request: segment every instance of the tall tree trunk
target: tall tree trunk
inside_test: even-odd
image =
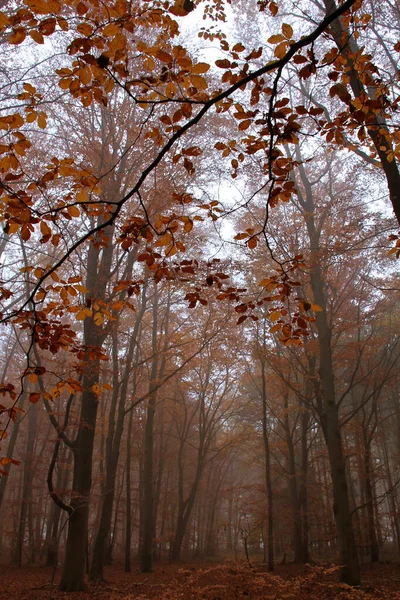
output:
[[[310,412],[304,406],[301,416],[301,454],[302,458],[301,463],[301,476],[298,499],[301,517],[302,535],[302,561],[304,564],[310,562],[309,545],[309,531],[307,483],[308,477],[308,457],[309,453],[308,444],[308,430],[310,418]]]
[[[152,392],[149,397],[145,430],[144,447],[143,478],[143,492],[142,507],[141,511],[143,524],[142,535],[143,533],[142,545],[140,554],[141,572],[151,572],[153,564],[153,556],[154,520],[154,500],[153,477],[153,469],[154,463],[153,459],[154,443],[154,427],[156,396],[156,392]],[[153,359],[153,365],[157,360]]]
[[[69,517],[68,526],[68,532],[63,569],[60,584],[60,591],[86,591],[85,574],[87,551],[89,504],[91,486],[94,437],[98,403],[98,397],[91,388],[98,383],[100,366],[98,358],[91,363],[91,369],[86,369],[83,378],[83,388],[79,432],[72,448],[74,459],[73,484],[73,494],[71,501],[72,512]],[[96,327],[91,319],[86,319],[91,325],[84,323],[87,330],[86,340],[92,339],[91,326]]]
[[[328,321],[327,302],[320,258],[320,233],[315,224],[315,211],[312,188],[303,164],[299,164],[298,168],[305,195],[297,187],[297,197],[302,208],[310,243],[311,286],[315,303],[321,307],[321,311],[316,312],[316,325],[318,336],[319,358],[319,376],[321,388],[321,395],[319,408],[322,428],[327,446],[333,490],[333,509],[335,520],[340,559],[342,567],[341,576],[342,581],[350,585],[360,585],[360,576],[356,544],[352,522],[346,473],[345,458],[342,445],[341,430],[335,391],[332,351],[332,338],[331,329]],[[301,163],[300,149],[296,148],[296,159]]]
[[[127,449],[126,470],[126,519],[125,542],[124,572],[131,572],[131,549],[132,527],[132,511],[131,488],[131,460],[132,444],[131,444],[133,425],[133,411],[131,411],[129,417],[128,428],[128,432],[126,444]]]
[[[152,357],[149,388],[149,395],[144,440],[144,454],[142,476],[143,494],[141,500],[141,522],[142,542],[140,556],[141,568],[142,572],[152,572],[153,561],[154,541],[156,523],[157,507],[154,455],[154,436],[155,414],[158,386],[164,376],[167,357],[169,323],[171,303],[171,291],[168,287],[167,302],[163,322],[159,329],[159,296],[157,283],[154,288],[152,336]],[[158,337],[164,336],[162,344],[158,344]]]
[[[316,313],[316,324],[317,328],[320,358],[320,378],[322,390],[323,406],[323,412],[321,416],[322,428],[327,446],[333,487],[334,512],[341,564],[343,565],[341,575],[342,581],[350,585],[359,585],[360,579],[356,545],[351,516],[349,500],[349,495],[346,477],[345,460],[342,444],[340,425],[335,393],[331,345],[331,333],[327,317],[327,305],[323,285],[321,270],[317,256],[317,250],[314,245],[312,260],[312,268],[311,283],[313,291],[314,300],[323,310]],[[313,227],[309,220],[310,239],[312,244]]]
[[[268,429],[268,409],[267,396],[266,367],[265,360],[262,356],[261,360],[262,392],[262,427],[264,451],[265,468],[265,480],[267,500],[267,512],[268,558],[267,557],[268,568],[269,572],[274,570],[274,528],[273,521],[274,517],[273,502],[272,477],[271,474],[271,458]]]
[[[53,567],[57,564],[59,541],[59,526],[62,512],[60,506],[54,503],[53,502],[52,511],[52,515],[51,530],[47,547],[46,562],[46,566]],[[63,458],[60,462],[66,461],[66,468],[60,469],[57,479],[57,489],[67,490],[69,475],[69,465],[71,464],[72,458],[71,452],[66,450],[63,454]]]
[[[33,404],[29,407],[28,418],[28,433],[25,454],[25,460],[20,514],[19,519],[18,533],[14,553],[13,562],[20,567],[22,566],[22,558],[24,543],[26,523],[29,507],[32,502],[33,468],[34,443],[37,430],[37,406]]]
[[[364,432],[364,470],[366,495],[367,515],[368,530],[369,552],[371,563],[379,562],[379,548],[376,530],[374,512],[374,505],[373,492],[371,454],[371,439],[365,439],[369,432]]]
[[[73,453],[74,463],[72,489],[72,495],[70,506],[72,510],[69,516],[67,541],[63,569],[60,584],[60,590],[69,592],[76,591],[82,591],[86,590],[85,575],[87,555],[89,506],[92,477],[92,465],[98,402],[97,391],[100,379],[100,356],[104,342],[108,334],[108,330],[97,325],[94,320],[93,315],[84,319],[84,339],[85,353],[83,365],[81,408],[78,433],[71,447]],[[96,300],[104,300],[106,288],[110,273],[113,250],[112,240],[113,234],[113,227],[109,227],[106,233],[110,241],[106,247],[101,251],[100,245],[91,243],[88,251],[86,288],[88,289],[86,302],[95,310]]]
[[[15,447],[18,437],[19,430],[21,421],[21,414],[18,414],[17,418],[13,425],[7,448],[7,456],[13,459]],[[2,476],[0,479],[0,511],[3,502],[7,484],[10,479],[10,474],[12,463],[9,464],[1,468],[9,475],[7,476]],[[19,407],[22,410],[25,403],[26,397],[25,393],[22,398]]]
[[[288,394],[286,393],[284,397],[284,426],[286,441],[288,452],[288,484],[290,501],[292,506],[292,531],[294,551],[294,562],[300,564],[305,562],[303,555],[303,545],[302,530],[301,509],[299,503],[296,466],[295,459],[295,451],[293,443],[293,439],[290,426],[289,415]]]
[[[140,554],[140,563],[142,572],[151,572],[153,565],[153,542],[155,525],[154,520],[154,461],[153,457],[154,447],[154,431],[155,413],[157,394],[156,382],[158,371],[159,358],[157,341],[158,327],[158,291],[156,285],[153,303],[152,348],[153,357],[152,359],[149,390],[149,396],[146,419],[144,441],[144,455],[142,475],[143,494],[141,508],[142,536],[142,544]]]
[[[112,336],[113,344],[113,388],[112,399],[109,414],[109,422],[106,443],[106,480],[100,519],[94,546],[92,563],[90,570],[90,579],[96,581],[103,581],[103,570],[106,558],[107,546],[110,538],[112,514],[114,499],[119,456],[126,412],[125,402],[127,397],[134,354],[138,343],[138,333],[147,302],[145,288],[143,288],[141,308],[136,320],[130,340],[123,374],[121,383],[118,376],[120,359],[119,354],[119,339],[117,327],[114,327]],[[129,274],[131,273],[136,254],[132,252],[129,258],[127,268]]]

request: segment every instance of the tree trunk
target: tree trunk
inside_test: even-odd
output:
[[[152,360],[146,423],[145,427],[144,444],[144,457],[142,474],[143,494],[141,508],[142,536],[142,544],[140,554],[141,572],[151,572],[153,565],[153,542],[155,525],[154,520],[154,461],[153,457],[154,449],[154,432],[155,412],[157,393],[155,383],[158,373],[158,365],[159,361],[157,341],[158,327],[158,294],[157,287],[155,287],[155,295],[153,301],[153,313],[152,346],[153,358]]]
[[[294,559],[295,563],[301,564],[305,562],[303,554],[303,541],[302,530],[301,509],[299,502],[295,456],[295,452],[292,435],[290,428],[288,398],[288,394],[284,395],[284,427],[286,440],[286,444],[288,449],[288,484],[290,501],[292,506],[292,530],[294,553]]]
[[[321,388],[320,417],[328,452],[333,491],[333,509],[335,520],[340,559],[342,567],[341,576],[342,581],[350,585],[360,585],[360,577],[356,543],[353,529],[346,476],[345,456],[343,452],[338,407],[336,403],[331,341],[331,330],[328,322],[327,303],[320,259],[320,234],[316,227],[314,217],[315,211],[312,188],[303,165],[299,164],[298,169],[305,192],[305,197],[298,187],[297,191],[306,224],[311,250],[310,256],[311,276],[311,285],[314,301],[323,310],[315,312],[316,326],[318,335],[319,357],[319,375]],[[300,149],[296,148],[296,159],[301,161]]]
[[[129,417],[127,441],[126,477],[126,519],[125,542],[125,548],[124,571],[129,573],[131,570],[131,549],[132,527],[132,512],[131,489],[131,458],[132,446],[131,442],[133,425],[133,411],[131,411]]]
[[[60,591],[86,591],[85,576],[90,491],[91,489],[93,448],[98,401],[96,394],[92,390],[92,386],[98,383],[99,375],[99,359],[92,363],[90,371],[86,371],[83,378],[82,406],[78,436],[72,448],[74,459],[73,488],[73,495],[71,501],[71,506],[73,511],[70,515],[68,525],[68,533],[64,564],[60,584]],[[93,327],[96,325],[90,321]]]
[[[154,442],[153,437],[155,413],[156,393],[152,393],[149,398],[145,431],[144,450],[143,477],[143,502],[142,506],[143,522],[143,536],[141,552],[141,572],[151,572],[153,564],[153,548],[154,526],[154,501],[153,478],[153,458]]]
[[[142,298],[141,308],[136,320],[129,344],[124,371],[121,384],[118,377],[119,353],[118,333],[117,326],[113,329],[113,392],[109,415],[109,423],[106,442],[106,473],[105,488],[99,523],[93,551],[93,557],[90,572],[90,579],[94,581],[103,581],[103,570],[110,544],[107,548],[110,537],[112,514],[114,499],[119,456],[126,412],[125,403],[127,396],[134,354],[138,343],[138,332],[145,309],[147,300],[144,287]],[[132,252],[128,260],[127,271],[131,273],[136,254]]]
[[[85,570],[87,559],[89,505],[92,479],[92,464],[97,414],[99,401],[96,392],[100,378],[100,356],[104,342],[108,334],[107,330],[96,325],[92,315],[84,319],[84,338],[85,352],[83,367],[81,409],[78,434],[71,447],[74,461],[72,496],[70,504],[72,511],[69,516],[67,542],[63,570],[59,587],[62,592],[82,591],[86,590],[85,577]],[[113,227],[109,227],[107,232],[110,242],[102,251],[99,245],[91,243],[88,252],[86,286],[88,290],[87,295],[87,305],[94,305],[96,300],[104,298],[110,271],[113,251],[112,239],[113,235]]]
[[[7,457],[13,458],[15,447],[18,437],[19,430],[21,421],[21,414],[18,414],[17,418],[13,425],[7,448]],[[12,463],[9,464],[1,468],[9,475],[7,476],[2,476],[0,479],[0,511],[2,505],[8,481],[10,480],[10,474]],[[26,398],[26,393],[22,397],[19,407],[22,411]]]
[[[261,358],[262,392],[262,424],[264,451],[265,467],[265,480],[267,500],[268,505],[267,512],[268,557],[268,571],[274,571],[274,531],[273,520],[274,516],[273,511],[273,496],[271,470],[271,460],[269,439],[268,432],[268,413],[267,396],[266,373],[266,367],[264,358]]]
[[[371,478],[371,456],[369,444],[365,444],[364,453],[364,461],[365,483],[366,495],[368,527],[369,551],[371,563],[379,562],[379,548],[376,531],[374,514],[373,493],[373,486]]]
[[[29,407],[28,418],[28,435],[26,445],[22,493],[18,532],[13,558],[13,562],[20,567],[22,566],[22,558],[24,542],[26,523],[28,513],[28,509],[32,502],[33,468],[33,463],[34,445],[37,428],[37,406],[33,404]]]

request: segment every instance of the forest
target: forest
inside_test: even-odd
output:
[[[400,599],[400,317],[399,313],[400,203],[400,4],[395,0],[0,0],[0,223],[0,599],[80,598],[159,600],[318,599],[347,600]]]

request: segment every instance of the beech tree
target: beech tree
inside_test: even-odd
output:
[[[338,390],[330,302],[320,241],[331,207],[317,203],[307,166],[316,147],[311,144],[303,154],[304,139],[319,139],[329,152],[351,150],[372,169],[384,173],[392,207],[400,224],[399,182],[398,91],[393,76],[400,43],[382,27],[381,11],[394,12],[390,2],[378,10],[365,0],[299,2],[300,11],[312,17],[301,21],[286,14],[287,2],[252,2],[251,11],[257,18],[251,34],[238,40],[225,26],[232,3],[227,0],[110,2],[60,0],[25,0],[23,7],[5,2],[0,13],[0,32],[4,57],[15,51],[16,62],[2,89],[0,127],[1,217],[4,234],[0,247],[2,264],[0,288],[1,322],[21,330],[27,338],[25,366],[8,378],[6,360],[0,391],[6,400],[0,407],[0,441],[4,441],[16,420],[2,466],[7,474],[14,459],[19,410],[30,400],[18,535],[15,539],[15,557],[20,563],[32,476],[31,457],[36,435],[35,415],[43,403],[57,436],[48,478],[50,496],[69,516],[61,590],[85,590],[85,566],[89,552],[90,499],[93,494],[93,458],[97,443],[105,449],[101,502],[90,577],[101,580],[112,522],[121,448],[126,448],[126,569],[130,568],[131,522],[131,445],[124,437],[125,418],[129,413],[128,436],[134,429],[132,407],[146,402],[140,498],[142,570],[151,570],[163,466],[155,478],[154,435],[158,397],[162,382],[181,375],[182,365],[197,355],[211,382],[201,382],[197,405],[185,389],[181,396],[187,416],[179,425],[178,500],[172,556],[178,559],[194,513],[210,449],[216,443],[229,378],[226,372],[224,391],[217,395],[220,374],[214,373],[204,357],[209,339],[166,376],[170,305],[158,301],[163,289],[180,291],[190,311],[217,302],[223,311],[236,313],[238,327],[267,316],[282,347],[298,349],[311,334],[318,345],[318,371],[311,351],[306,357],[308,376],[315,383],[313,403],[325,437],[332,476],[334,511],[344,581],[354,586],[360,582],[340,410],[351,390]],[[396,346],[380,357],[388,369],[381,378],[369,380],[376,394],[353,406],[361,411],[360,434],[371,557],[376,556],[379,515],[374,503],[372,450],[378,428],[378,400],[395,365]],[[249,264],[264,247],[255,294],[227,259],[221,263],[203,257],[223,216],[234,230],[234,240]],[[263,335],[260,358],[266,485],[268,493],[269,567],[273,567],[273,492],[270,475],[268,427],[267,342]],[[148,289],[152,289],[152,324],[150,372],[145,382],[129,381],[129,371],[140,358],[135,346],[145,318]],[[269,225],[289,201],[297,206],[306,228],[289,250],[277,234],[271,241]],[[241,188],[252,187],[238,202],[215,199],[205,171],[216,162]],[[197,415],[198,455],[192,486],[184,490],[188,475],[181,457]],[[74,464],[70,493],[58,495],[53,479],[60,451]],[[125,347],[125,373],[119,372],[119,331],[132,326],[131,313],[135,314],[131,340]],[[196,46],[185,41],[185,22],[203,13]],[[283,422],[293,483],[296,476],[289,422]],[[196,60],[210,39],[218,45],[218,57]],[[98,437],[98,404],[108,419],[106,435]],[[250,515],[244,540],[264,524]],[[53,549],[60,517],[56,511],[51,517]],[[58,354],[66,361],[54,372],[49,358]],[[317,177],[333,180],[331,161],[327,158],[326,171]],[[399,255],[400,240],[392,230],[393,254]],[[62,414],[56,416],[50,406],[61,398]],[[115,374],[108,378],[104,364],[111,358]],[[291,490],[292,506],[301,501],[293,484]],[[137,396],[129,406],[126,401],[130,388]],[[69,480],[59,469],[57,486]],[[342,231],[343,245],[349,244],[351,233]],[[361,222],[369,220],[365,212],[354,213]],[[299,557],[301,536],[293,531]],[[310,280],[305,282],[301,272],[310,269]],[[210,510],[210,529],[218,519]],[[245,216],[234,221],[231,215],[240,211]],[[393,511],[399,500],[390,494]],[[7,265],[5,252],[16,260]],[[388,456],[388,487],[392,473]],[[19,239],[20,249],[8,250]],[[35,538],[30,518],[30,542]],[[0,502],[6,486],[0,483]],[[258,38],[268,29],[265,43]]]

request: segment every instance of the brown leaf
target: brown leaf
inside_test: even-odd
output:
[[[12,44],[16,45],[21,43],[25,40],[26,36],[26,30],[23,28],[15,28],[10,36],[8,40],[9,43]]]
[[[282,26],[282,32],[286,39],[291,39],[293,36],[293,31],[292,27],[288,24],[284,23]]]
[[[288,43],[286,42],[281,42],[275,49],[274,54],[278,59],[282,59],[285,55],[287,50]]]

